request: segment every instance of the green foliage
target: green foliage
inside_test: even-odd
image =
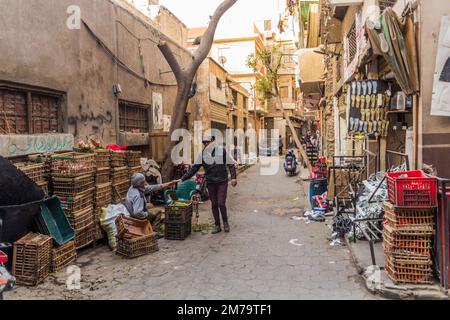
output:
[[[256,54],[251,54],[247,57],[246,64],[251,69],[255,72],[259,72],[259,66],[264,66],[266,73],[261,79],[257,81],[255,86],[257,91],[260,95],[260,99],[264,101],[269,100],[275,96],[275,92],[277,92],[278,79],[279,77],[278,73],[282,66],[282,53],[279,45],[275,44],[270,50],[257,51]]]
[[[300,6],[301,21],[303,25],[304,30],[305,30],[309,27],[307,25],[309,21],[309,3],[301,3]]]
[[[273,84],[267,76],[257,81],[255,87],[257,91],[261,96],[260,97],[262,101],[270,100],[273,96]]]
[[[257,70],[257,62],[258,64],[257,57],[256,58],[255,54],[251,53],[247,58],[246,62],[246,66],[250,68],[256,72]]]

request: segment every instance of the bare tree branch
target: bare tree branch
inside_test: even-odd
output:
[[[160,51],[163,55],[173,72],[177,81],[177,83],[179,83],[183,80],[184,76],[184,72],[181,68],[178,62],[171,49],[165,41],[161,41],[158,45],[158,47]]]
[[[170,130],[165,148],[164,157],[164,162],[162,168],[162,173],[164,182],[172,178],[174,169],[170,155],[175,142],[171,141],[171,137],[174,130],[182,127],[189,100],[189,96],[193,80],[201,64],[207,57],[211,49],[217,27],[220,20],[224,13],[234,5],[239,0],[224,0],[219,6],[212,17],[209,26],[201,38],[199,46],[193,56],[191,61],[187,65],[182,67],[171,49],[165,41],[161,41],[158,45],[159,50],[163,55],[173,72],[177,80],[178,88],[175,104],[173,109],[173,113]]]
[[[224,13],[230,9],[238,0],[224,0],[219,6],[216,10],[211,19],[207,29],[201,38],[201,42],[199,46],[194,54],[193,64],[191,65],[188,73],[195,72],[206,58],[210,52],[216,30],[219,22]]]

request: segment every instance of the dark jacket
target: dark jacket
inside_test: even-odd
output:
[[[211,148],[207,148],[202,152],[201,159],[198,159],[192,167],[180,180],[185,181],[191,178],[203,167],[205,171],[205,178],[208,183],[220,183],[228,180],[228,174],[227,167],[230,172],[232,180],[237,178],[236,169],[232,159],[226,152],[224,148],[216,145],[213,149]],[[215,156],[216,154],[220,155],[221,151],[223,155],[223,160],[218,162]]]

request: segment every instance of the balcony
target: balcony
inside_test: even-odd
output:
[[[315,93],[320,92],[320,86],[324,81],[324,76],[325,70],[323,60],[323,55],[314,52],[315,49],[304,49],[300,51],[299,58],[299,74],[300,86],[304,94]]]

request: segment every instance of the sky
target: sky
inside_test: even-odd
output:
[[[262,21],[268,19],[272,19],[278,22],[279,14],[278,6],[285,0],[238,0],[236,4],[225,14],[220,23],[217,31],[217,35],[224,34],[234,33],[251,32],[251,27],[253,22]],[[171,11],[182,21],[189,27],[199,27],[204,26],[208,23],[210,15],[212,15],[217,7],[221,2],[221,0],[160,0],[160,4],[166,7]]]

